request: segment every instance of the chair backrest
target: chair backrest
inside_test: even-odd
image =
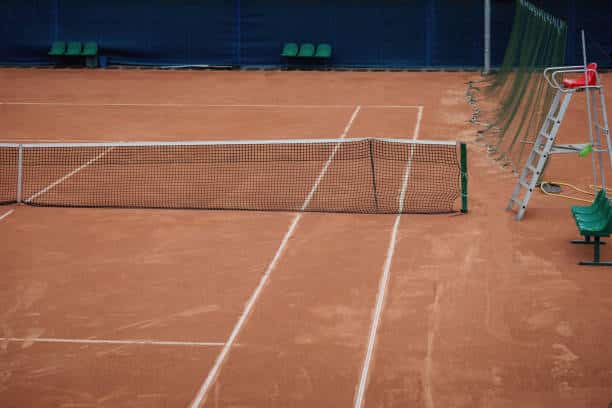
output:
[[[587,65],[587,75],[588,85],[596,85],[596,81],[597,71],[598,66],[597,63],[591,63]]]
[[[609,206],[607,213],[607,222],[605,225],[605,227],[602,232],[605,232],[609,234],[612,233],[612,206]]]
[[[303,43],[305,44],[301,44],[300,49],[298,55],[301,56],[310,57],[308,56],[313,56],[314,54],[315,49],[313,44],[307,43]]]
[[[597,203],[604,202],[605,199],[607,199],[606,190],[604,189],[600,189],[596,195],[594,201],[595,202]],[[608,201],[609,203],[609,200]]]
[[[329,44],[323,43],[317,46],[316,52],[316,56],[323,57],[327,57],[331,56],[331,47]]]
[[[82,44],[79,42],[70,42],[68,43],[67,52],[73,52],[80,53],[82,48]]]
[[[587,82],[586,82],[589,86],[593,86],[597,85],[597,71],[598,65],[595,63],[591,63],[587,65]],[[586,86],[585,85],[585,79],[583,74],[579,75],[581,76],[571,79],[564,79],[563,84],[564,88],[572,89]]]
[[[51,50],[53,52],[61,53],[65,52],[66,48],[66,43],[63,41],[55,41],[52,43]]]
[[[89,56],[93,56],[97,54],[98,52],[98,44],[95,42],[86,42],[83,46],[83,48],[81,54],[84,55]]]
[[[295,43],[285,43],[283,48],[282,55],[289,56],[293,56],[297,55],[299,48],[297,44]]]
[[[604,214],[608,212],[612,207],[608,198],[605,193],[605,189],[604,191],[602,188],[595,199],[595,204],[599,212],[604,213]]]

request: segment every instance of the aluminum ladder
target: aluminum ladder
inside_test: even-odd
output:
[[[533,147],[523,168],[519,173],[519,177],[506,210],[516,210],[515,220],[521,220],[525,213],[530,199],[536,187],[550,154],[561,153],[577,153],[586,147],[588,143],[577,144],[555,145],[554,142],[570,102],[575,93],[583,90],[587,92],[587,111],[589,119],[589,135],[593,153],[592,157],[593,163],[594,184],[605,186],[605,181],[602,152],[607,152],[612,166],[612,147],[607,118],[603,88],[600,83],[595,63],[588,66],[554,67],[545,69],[544,75],[548,83],[557,90],[545,119],[534,142]],[[557,76],[567,73],[583,73],[584,77],[577,80],[566,80],[559,83]],[[596,161],[598,160],[600,177],[598,183]],[[605,150],[602,144],[602,135],[606,143]]]

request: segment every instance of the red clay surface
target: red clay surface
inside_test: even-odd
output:
[[[0,401],[7,407],[35,406],[182,407],[190,405],[220,352],[221,346],[59,343],[37,343],[43,338],[217,342],[225,342],[296,214],[282,213],[19,208],[0,222],[0,328]],[[572,202],[536,194],[523,222],[517,224],[504,209],[516,178],[491,160],[480,145],[469,144],[470,208],[469,215],[402,216],[390,277],[365,393],[365,407],[606,407],[612,398],[612,351],[607,347],[612,334],[612,271],[576,266],[576,261],[590,258],[592,249],[567,243],[578,234],[567,209]],[[464,101],[465,83],[473,74],[457,73],[243,72],[26,70],[0,69],[0,102],[204,104],[347,105],[323,109],[243,108],[228,112],[221,108],[99,107],[0,104],[0,125],[5,139],[88,139],[121,140],[122,128],[129,139],[202,139],[339,137],[356,105],[423,105],[419,139],[473,140],[474,130],[469,124],[470,108]],[[366,349],[374,305],[395,217],[304,213],[204,401],[205,407],[353,407]],[[346,136],[412,137],[418,109],[363,108]],[[590,163],[570,156],[551,161],[550,176],[577,183],[589,182]],[[582,129],[580,105],[574,104],[559,140],[570,140]],[[603,247],[602,257],[612,259],[610,249]]]

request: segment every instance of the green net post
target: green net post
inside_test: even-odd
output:
[[[460,143],[460,155],[461,177],[461,213],[468,213],[468,185],[467,162],[467,152],[466,143]]]

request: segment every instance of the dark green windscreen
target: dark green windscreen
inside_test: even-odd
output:
[[[566,23],[525,0],[517,0],[514,20],[511,34],[501,67],[482,81],[474,81],[469,84],[468,99],[475,110],[471,121],[479,125],[478,140],[484,143],[492,155],[504,165],[515,169],[520,169],[530,150],[548,110],[554,91],[550,88],[542,75],[544,68],[563,65],[565,56],[567,29]]]

